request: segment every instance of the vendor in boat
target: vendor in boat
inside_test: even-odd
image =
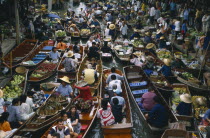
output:
[[[192,103],[191,96],[189,94],[185,93],[185,94],[180,95],[180,98],[182,102],[179,103],[176,109],[177,113],[180,115],[191,116],[192,114]]]
[[[64,72],[75,72],[77,67],[78,61],[79,60],[73,59],[73,57],[74,55],[72,51],[69,51],[67,56],[66,57],[62,62],[63,66],[64,64],[64,69],[60,69]]]
[[[89,28],[89,27],[86,20],[85,19],[82,23],[82,25],[78,28],[81,29],[85,29]]]
[[[152,40],[150,32],[146,32],[145,34],[144,41],[145,44],[152,43]]]
[[[159,42],[161,36],[163,36],[162,32],[160,31],[162,30],[157,30],[156,36],[155,39],[156,37],[156,42]]]
[[[84,81],[88,83],[88,85],[92,85],[94,83],[96,83],[94,82],[98,80],[98,78],[97,71],[93,69],[92,70],[92,65],[91,64],[87,64],[87,68],[85,69],[84,69],[83,73],[84,77]]]
[[[104,41],[104,44],[102,48],[101,49],[102,52],[105,53],[111,53],[112,51],[112,50],[108,45],[108,41]]]
[[[123,106],[118,104],[120,103],[119,102],[118,98],[114,98],[113,97],[111,106],[112,112],[113,114],[115,119],[115,123],[121,123],[123,119],[123,114],[122,109],[123,111]]]
[[[88,57],[89,59],[94,58],[98,60],[100,59],[99,49],[100,48],[96,47],[96,42],[92,42],[92,47],[89,48]]]
[[[80,46],[79,46],[77,41],[76,41],[73,47],[73,52],[75,53],[76,50],[80,51]]]
[[[62,40],[60,40],[57,44],[56,48],[60,50],[65,50],[69,47],[65,44],[67,43],[62,42]]]
[[[160,40],[158,45],[160,49],[168,49],[167,44],[166,46],[166,41],[164,36],[162,36],[161,35]]]
[[[134,33],[130,36],[130,40],[133,40],[135,36],[137,38],[138,38],[142,37],[139,35],[139,31],[136,29],[134,29]]]
[[[181,55],[175,55],[175,60],[172,62],[171,67],[174,68],[180,68],[178,69],[182,68],[186,68],[186,66],[181,59]]]
[[[135,26],[136,29],[142,29],[143,28],[141,22],[139,21],[138,20]]]
[[[144,62],[144,55],[140,55],[143,53],[137,55],[137,53],[133,53],[130,58],[130,63],[134,64],[136,66],[142,67]]]
[[[60,57],[60,55],[56,48],[57,47],[53,47],[51,52],[49,53],[49,57],[52,62],[57,63],[59,61]]]
[[[93,25],[97,28],[100,28],[100,24],[98,20],[94,17],[92,17],[92,23],[91,21],[90,26]]]
[[[116,34],[115,25],[114,24],[110,24],[109,27],[109,34],[112,38],[113,42],[116,38]]]
[[[171,60],[169,59],[163,59],[164,64],[160,70],[159,71],[159,72],[163,72],[161,73],[166,77],[168,77],[173,76],[171,68]]]
[[[146,47],[146,49],[154,55],[157,56],[156,52],[155,51],[156,48],[154,43],[148,43]]]
[[[100,118],[101,122],[100,120],[102,126],[109,126],[114,124],[115,123],[115,119],[112,112],[111,107],[111,106],[106,99],[103,99],[101,102],[101,106],[102,108],[98,110],[97,114],[97,118]]]
[[[9,113],[7,112],[3,112],[0,117],[0,131],[5,131],[3,132],[10,131],[12,130],[10,126],[10,123],[8,121]]]
[[[145,114],[145,117],[150,125],[155,127],[160,128],[164,127],[168,125],[168,121],[169,117],[167,109],[166,109],[162,103],[161,99],[159,98],[161,97],[155,96],[153,99],[155,103],[154,107],[152,109],[149,113],[150,114]]]
[[[97,33],[98,31],[98,30],[95,25],[92,25],[90,26],[91,30],[91,34]]]
[[[68,114],[68,118],[70,118],[71,122],[71,124],[75,133],[79,134],[81,129],[81,123],[79,121],[79,112],[78,114],[76,106],[72,105],[74,106],[71,106],[69,112],[66,114]]]
[[[54,138],[53,134],[54,135],[56,133],[60,134],[59,135],[59,137],[64,138],[70,138],[70,131],[67,126],[64,126],[64,122],[63,119],[59,119],[57,122],[57,125],[52,127],[47,137],[48,138]]]
[[[147,56],[146,59],[146,61],[143,66],[144,72],[149,76],[153,73],[155,60],[152,56]]]
[[[69,77],[65,76],[61,78],[60,77],[61,83],[62,84],[58,87],[56,91],[60,94],[65,97],[73,97],[73,91],[71,86],[70,85]]]
[[[60,21],[59,20],[55,27],[57,31],[58,30],[64,30],[63,26],[62,26]]]
[[[123,80],[124,78],[124,77],[116,73],[116,69],[117,68],[113,67],[111,68],[111,72],[108,76],[106,80],[106,84],[109,84],[110,81],[112,81],[111,78],[112,75],[115,75],[117,80]]]
[[[65,126],[69,128],[70,132],[70,136],[73,138],[77,138],[78,136],[79,135],[75,132],[74,131],[73,127],[72,126],[71,121],[68,117],[68,113],[64,111],[61,111],[61,119],[63,119],[64,125]]]
[[[91,107],[92,103],[92,97],[90,89],[90,86],[88,86],[87,82],[83,81],[81,81],[77,83],[74,87],[78,89],[80,90],[78,91],[80,91],[78,96],[73,100],[76,101],[77,105],[77,107],[81,109],[81,111],[86,111]]]
[[[142,98],[140,103],[138,103],[138,104],[140,108],[145,110],[148,111],[153,110],[151,109],[155,106],[155,102],[153,98],[156,96],[154,89],[151,87],[149,87],[148,90],[148,92],[144,93],[141,98]]]

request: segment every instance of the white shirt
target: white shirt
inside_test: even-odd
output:
[[[88,48],[92,47],[92,43],[93,41],[88,40],[86,44],[88,47]]]
[[[74,54],[74,55],[76,59],[80,59],[81,58],[81,54],[77,53]]]
[[[33,104],[33,99],[28,97],[27,96],[26,103],[27,104],[28,104],[30,108],[30,112],[34,111],[33,110],[34,102]]]
[[[175,24],[175,31],[180,31],[181,30],[180,25],[180,21],[175,21],[174,26]]]
[[[155,8],[153,6],[151,9],[150,7],[150,13],[149,11],[150,16],[155,16]]]
[[[122,91],[121,85],[121,83],[122,85],[121,80],[113,80],[109,82],[109,89],[112,89],[112,87],[115,83],[117,85],[117,89],[121,91]]]
[[[143,63],[141,62],[139,58],[132,58],[134,59],[130,59],[130,62],[134,64],[136,66],[142,67]]]
[[[111,29],[106,28],[104,32],[104,36],[109,36],[109,30]]]
[[[31,113],[30,109],[30,106],[28,104],[24,103],[23,102],[20,106],[20,111],[21,119],[23,120],[27,120],[29,116],[27,116]]]
[[[122,34],[123,35],[127,35],[127,32],[128,28],[126,24],[120,28],[120,30]]]

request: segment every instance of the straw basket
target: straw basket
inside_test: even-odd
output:
[[[21,66],[20,66],[16,68],[15,71],[20,74],[22,74],[26,73],[26,69],[27,70],[25,67]]]

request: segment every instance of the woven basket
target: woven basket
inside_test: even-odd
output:
[[[16,68],[15,71],[20,74],[22,74],[26,73],[26,68],[22,66],[20,66]]]

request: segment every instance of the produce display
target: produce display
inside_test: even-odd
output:
[[[41,108],[38,113],[39,115],[44,116],[52,115],[63,109],[63,107],[60,102],[65,101],[66,101],[66,97],[64,97],[60,95],[59,96],[55,94],[53,94],[49,99],[47,103],[42,107]]]
[[[206,99],[205,97],[201,96],[192,96],[192,102],[195,112],[194,111],[194,116],[198,119],[202,116],[204,115],[202,114],[206,114],[205,113],[208,109],[206,105],[208,104],[206,102],[205,105],[199,105],[196,101],[197,98],[201,98]]]
[[[14,79],[7,85],[6,86],[3,90],[4,94],[4,98],[6,99],[9,98],[13,98],[17,97],[22,94],[23,90],[19,85],[25,80],[25,77],[21,75],[16,75],[12,78]]]
[[[134,40],[133,45],[135,47],[144,47],[144,46],[143,43],[144,45],[143,41],[139,40]]]
[[[172,103],[174,107],[173,110],[176,110],[176,106],[181,102],[180,95],[186,93],[188,93],[187,88],[183,87],[177,87],[173,88],[174,90],[174,92],[172,94]]]
[[[90,30],[91,29],[81,29],[81,33],[80,31],[81,35],[89,35],[91,33]]]
[[[194,78],[192,74],[188,72],[183,72],[181,75],[182,78],[188,80],[189,80]]]
[[[167,58],[171,59],[172,58],[171,53],[171,52],[167,50],[164,50],[160,49],[162,50],[159,49],[156,51],[158,58],[162,59]]]
[[[56,69],[57,65],[57,63],[45,62],[43,63],[35,70],[31,76],[32,77],[36,78],[40,78],[46,75],[47,74],[48,74]]]
[[[66,32],[61,30],[59,30],[55,32],[55,35],[58,37],[65,37],[66,36]]]
[[[174,87],[176,88],[173,88],[175,92],[179,93],[177,94],[182,94],[187,93],[187,88],[181,87],[182,88],[178,87]]]

